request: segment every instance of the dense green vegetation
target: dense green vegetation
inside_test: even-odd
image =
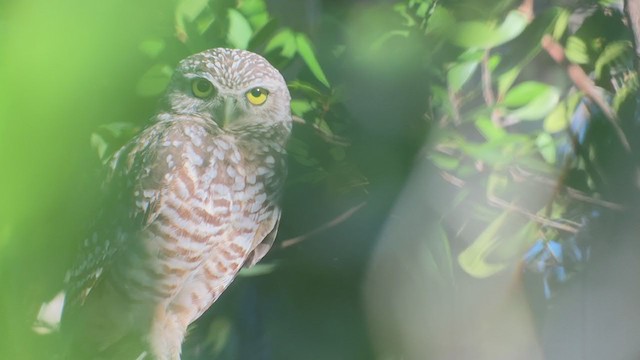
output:
[[[30,329],[41,302],[56,294],[97,209],[103,162],[147,123],[176,63],[186,56],[213,47],[243,48],[262,54],[283,73],[289,85],[296,122],[289,146],[290,172],[283,201],[284,213],[276,246],[260,265],[244,272],[227,293],[192,327],[183,359],[412,359],[468,358],[479,359],[560,357],[564,333],[553,328],[553,319],[573,310],[560,301],[575,283],[597,287],[582,275],[618,246],[636,262],[640,254],[624,240],[638,214],[638,55],[632,23],[638,21],[620,1],[406,0],[382,1],[279,0],[57,1],[32,0],[0,3],[0,285],[0,359],[46,359],[59,350],[57,334],[38,336]],[[640,272],[621,263],[615,275]],[[636,293],[615,293],[635,305]]]

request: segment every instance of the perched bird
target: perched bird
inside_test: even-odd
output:
[[[229,285],[242,267],[253,265],[263,257],[274,242],[281,212],[278,203],[286,173],[285,145],[291,131],[290,95],[282,75],[262,57],[248,51],[216,48],[190,56],[179,63],[164,98],[162,110],[155,115],[150,125],[113,155],[105,187],[106,201],[93,234],[85,242],[79,261],[67,276],[67,287],[62,322],[62,332],[68,331],[73,334],[70,348],[74,359],[137,359],[180,360],[181,347],[188,326],[206,311]]]

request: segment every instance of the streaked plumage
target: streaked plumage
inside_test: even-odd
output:
[[[189,57],[180,63],[167,92],[165,108],[153,118],[153,123],[114,155],[106,190],[106,203],[95,232],[87,241],[82,258],[69,274],[63,329],[67,327],[83,339],[74,345],[80,357],[95,352],[99,358],[122,358],[146,350],[150,358],[158,360],[179,360],[180,348],[188,325],[198,318],[225,290],[242,266],[254,264],[264,256],[274,240],[280,216],[278,202],[285,174],[285,145],[291,129],[290,98],[283,76],[263,58],[245,50],[213,49]]]

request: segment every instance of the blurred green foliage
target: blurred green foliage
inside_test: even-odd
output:
[[[0,4],[0,282],[6,286],[0,298],[0,358],[21,359],[44,358],[56,350],[56,337],[35,337],[30,328],[40,303],[57,291],[98,206],[101,163],[144,126],[180,58],[213,47],[243,48],[262,54],[284,73],[292,93],[292,111],[298,120],[289,146],[290,170],[278,246],[262,266],[247,273],[194,327],[185,351],[185,359],[215,358],[224,359],[366,359],[375,357],[361,308],[360,286],[375,240],[416,159],[427,159],[442,182],[430,201],[442,216],[424,233],[424,271],[452,285],[460,273],[486,279],[515,263],[533,243],[574,239],[593,211],[613,213],[637,200],[627,195],[633,187],[632,175],[619,169],[636,168],[635,103],[638,87],[632,37],[613,1],[523,8],[515,1],[422,0],[354,2],[319,1],[207,0],[86,2],[33,0]],[[556,64],[545,40],[558,44],[566,60]],[[304,241],[291,246],[283,240],[310,233]],[[585,73],[580,82],[572,75],[577,68]],[[608,104],[615,115],[611,117],[601,103]],[[626,149],[621,135],[632,144]]]
[[[613,100],[616,110],[622,109],[616,98],[636,92],[637,84],[632,57],[631,32],[622,26],[622,14],[603,5],[594,7],[587,15],[570,14],[571,8],[550,7],[534,14],[521,9],[509,11],[502,22],[479,20],[463,22],[452,21],[461,33],[448,39],[452,45],[460,48],[460,56],[448,66],[446,83],[434,86],[441,97],[437,103],[448,104],[435,110],[438,125],[432,158],[435,165],[447,173],[451,183],[486,193],[480,199],[470,202],[492,215],[484,219],[478,215],[478,220],[486,224],[484,231],[475,232],[477,237],[458,257],[459,265],[472,276],[483,277],[492,275],[517,258],[527,246],[537,240],[574,239],[584,221],[584,217],[601,197],[623,201],[599,179],[613,175],[597,170],[601,155],[600,140],[585,141],[584,134],[590,131],[591,123],[604,122],[603,115],[609,109],[594,109]],[[587,198],[579,200],[571,194],[577,185],[565,179],[567,173],[581,173],[582,180],[589,185],[579,188]],[[512,227],[507,224],[529,220],[526,231],[514,236]],[[544,71],[540,64],[554,55],[567,56],[565,62],[545,65]],[[582,23],[577,29],[568,29],[570,15]],[[620,160],[634,162],[631,149],[627,149]],[[579,106],[592,106],[591,115],[578,112]],[[558,48],[542,48],[540,44],[557,41]],[[623,150],[625,140],[617,139],[618,152]],[[611,207],[599,202],[598,211]],[[457,212],[454,205],[451,211],[454,217]],[[619,77],[612,83],[611,75]],[[624,126],[634,126],[629,120]],[[473,199],[473,192],[465,194]],[[633,118],[633,111],[626,118]],[[581,69],[572,64],[583,65]]]

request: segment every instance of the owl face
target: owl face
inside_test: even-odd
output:
[[[279,72],[261,56],[244,50],[216,48],[193,55],[181,61],[176,70],[167,94],[167,101],[172,112],[184,115],[197,115],[206,119],[210,119],[222,130],[232,130],[258,124],[273,124],[291,121],[290,104],[290,96],[285,81]]]

